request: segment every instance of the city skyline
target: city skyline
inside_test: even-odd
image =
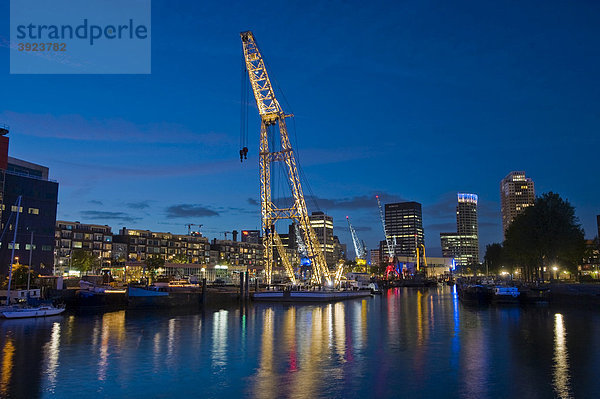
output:
[[[596,67],[598,28],[589,16],[597,14],[597,4],[563,6],[522,5],[491,10],[484,5],[471,5],[473,14],[462,5],[439,5],[435,12],[422,5],[398,6],[321,5],[303,12],[295,4],[279,5],[263,16],[252,10],[233,16],[229,8],[212,4],[173,10],[165,2],[154,1],[153,14],[162,16],[153,23],[152,75],[28,76],[8,75],[8,63],[2,64],[1,82],[9,95],[0,102],[0,123],[10,124],[11,156],[50,167],[50,178],[60,181],[58,219],[90,223],[184,233],[187,223],[205,224],[202,230],[207,237],[220,237],[220,231],[260,228],[258,185],[258,116],[253,106],[250,110],[249,160],[240,166],[238,155],[241,57],[240,31],[253,28],[272,73],[291,105],[283,108],[296,114],[293,143],[308,181],[320,207],[308,199],[309,212],[321,210],[334,218],[335,234],[351,249],[350,235],[344,219],[349,214],[361,239],[373,250],[383,238],[374,195],[379,194],[384,204],[412,200],[423,204],[423,221],[428,253],[440,254],[439,233],[455,229],[455,193],[468,192],[479,195],[480,251],[489,243],[503,241],[498,183],[509,171],[523,170],[535,180],[537,193],[554,191],[572,202],[588,237],[594,236],[600,189],[584,182],[600,180],[594,159],[599,121],[591,104],[598,103]],[[361,34],[349,42],[346,30],[361,24]],[[8,41],[8,26],[0,28],[0,44]],[[378,104],[366,104],[359,98],[379,98]],[[274,18],[294,12],[303,18]],[[6,59],[10,50],[3,43],[0,54]],[[511,34],[502,29],[508,23],[515,28]],[[567,135],[573,148],[563,146]],[[258,23],[269,17],[277,23]],[[0,10],[8,14],[7,3]],[[358,84],[358,78],[371,84]]]

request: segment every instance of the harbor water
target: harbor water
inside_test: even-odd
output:
[[[443,397],[448,398],[594,398],[600,391],[600,341],[600,312],[594,309],[542,307],[466,307],[459,302],[454,287],[423,288],[393,288],[380,296],[323,304],[277,304],[261,303],[179,312],[122,311],[92,314],[68,314],[47,318],[0,321],[0,397],[29,398],[78,398],[83,397],[116,398],[224,397],[299,398]]]

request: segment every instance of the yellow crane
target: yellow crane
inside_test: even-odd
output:
[[[248,75],[261,120],[259,160],[260,178],[261,213],[263,233],[264,263],[267,284],[271,283],[272,271],[274,260],[274,249],[278,248],[280,257],[284,259],[287,255],[277,244],[275,228],[275,223],[280,220],[285,219],[296,221],[299,225],[312,267],[311,283],[316,284],[331,284],[330,274],[316,234],[311,226],[297,168],[295,156],[289,140],[285,119],[293,115],[286,115],[277,100],[261,54],[251,31],[241,32],[245,64]],[[285,165],[293,203],[286,207],[278,207],[272,202],[271,185],[271,163],[280,162]],[[270,148],[270,143],[279,136],[280,149]]]
[[[427,266],[427,260],[425,250],[425,245],[421,243],[417,245],[416,252],[417,257],[416,268],[417,271],[420,271],[421,256],[423,260],[423,264],[426,270]],[[422,249],[422,256],[421,253],[421,247]]]

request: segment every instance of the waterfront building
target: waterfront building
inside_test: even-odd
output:
[[[262,242],[260,230],[242,230],[241,233],[241,241],[244,242],[259,244]]]
[[[214,265],[227,265],[230,272],[251,270],[257,272],[263,270],[263,248],[262,244],[246,242],[241,242],[230,240],[219,240],[215,238],[210,245],[210,250],[211,258],[209,264]]]
[[[534,183],[532,179],[527,177],[524,171],[514,171],[509,173],[506,177],[501,180],[500,185],[501,206],[503,234],[505,235],[508,227],[514,218],[522,212],[528,207],[533,205],[535,201],[535,194]]]
[[[105,267],[110,267],[112,260],[112,247],[113,235],[110,227],[106,225],[84,224],[77,221],[73,222],[58,220],[55,225],[55,247],[54,254],[55,274],[61,275],[69,271],[71,263],[71,257],[74,250],[80,249],[90,253],[96,259],[98,259],[98,266]]]
[[[442,252],[442,257],[450,257],[455,258],[459,255],[460,242],[460,238],[459,233],[449,232],[447,233],[440,233],[441,244]]]
[[[478,198],[477,194],[457,193],[457,200],[456,215],[457,233],[440,233],[440,237],[442,249],[442,253],[444,257],[451,257],[455,259],[457,264],[464,266],[479,263],[479,250],[478,229],[477,206]]]
[[[455,260],[451,257],[447,257],[427,257],[427,267],[425,268],[423,264],[420,265],[429,277],[439,277],[447,275],[453,271],[455,266]],[[412,256],[401,256],[396,258],[396,260],[403,270],[407,270],[412,273],[416,271],[416,267],[415,258]]]
[[[159,256],[167,262],[175,260],[184,260],[188,263],[201,264],[208,264],[210,257],[210,245],[207,238],[198,234],[190,235],[183,235],[161,232],[153,232],[149,230],[129,229],[124,227],[113,238],[113,243],[127,244],[127,255],[125,259],[130,260],[144,261],[149,255]]]
[[[380,249],[371,249],[370,252],[370,261],[372,266],[377,266],[380,264],[381,260],[381,253]]]
[[[583,274],[587,274],[591,275],[596,279],[600,278],[597,273],[600,271],[600,238],[596,237],[595,239],[589,239],[585,240],[585,247],[586,247],[584,259],[582,261],[581,270]]]
[[[9,265],[11,261],[12,244],[15,222],[14,218],[9,221],[12,212],[19,212],[19,221],[15,246],[15,254],[20,264],[28,264],[31,253],[31,267],[37,273],[47,275],[52,274],[54,263],[54,233],[56,218],[58,191],[58,182],[49,179],[49,168],[26,161],[8,156],[9,141],[8,135],[8,127],[0,125],[0,229],[4,229],[8,223],[8,228],[0,245],[0,265]],[[20,209],[15,204],[19,196],[22,197]],[[31,246],[31,235],[33,231],[33,246]],[[0,273],[5,274],[5,269]]]
[[[385,204],[385,221],[387,233],[395,244],[395,256],[416,256],[416,249],[418,245],[424,244],[424,234],[422,216],[422,207],[420,203],[416,202],[401,202],[397,203]],[[384,241],[385,252],[381,252],[387,257],[387,248]]]

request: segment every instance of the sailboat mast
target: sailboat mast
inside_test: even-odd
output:
[[[19,196],[17,200],[16,209],[16,218],[13,239],[12,243],[11,256],[11,261],[9,271],[9,278],[7,290],[7,305],[11,304],[10,303],[10,295],[12,276],[12,272],[14,261],[14,257],[16,242],[17,233],[19,220],[19,215],[20,213],[22,196]]]

